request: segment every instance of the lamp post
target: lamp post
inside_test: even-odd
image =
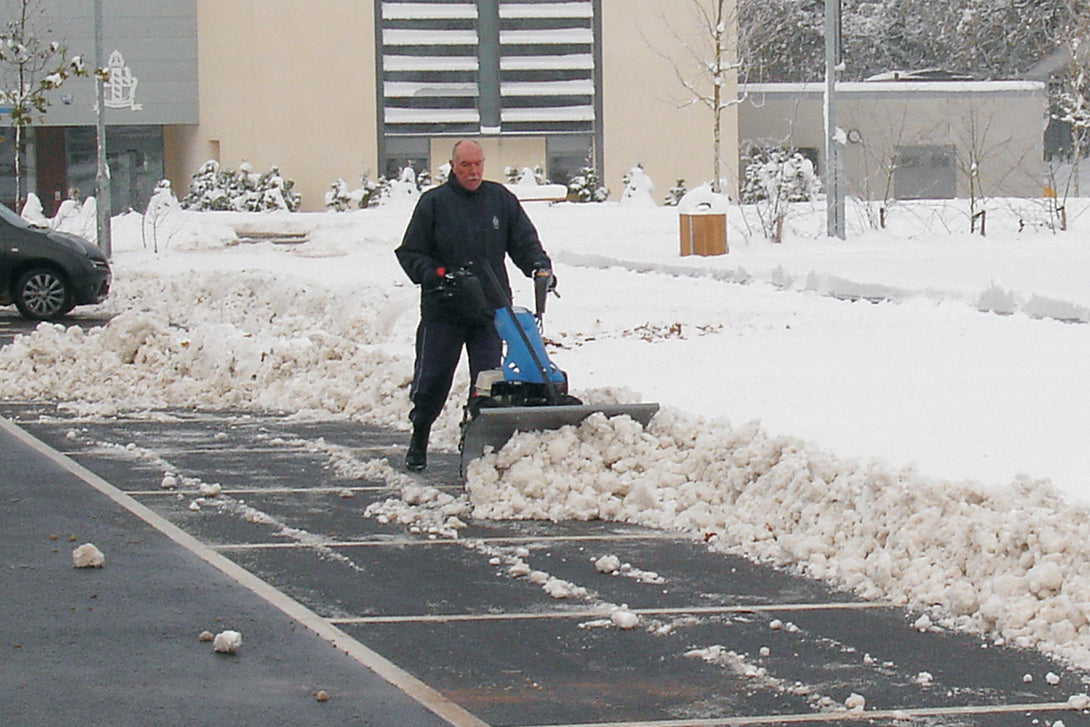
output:
[[[827,206],[827,236],[845,239],[845,206],[843,186],[844,166],[843,154],[844,148],[843,132],[839,130],[836,124],[835,88],[837,75],[840,69],[840,0],[825,0],[825,14],[826,86],[824,102],[824,117],[826,137],[826,168],[825,175]]]
[[[110,225],[112,204],[110,190],[110,175],[106,151],[105,104],[105,80],[102,76],[105,68],[102,28],[102,0],[94,0],[95,72],[96,96],[96,137],[97,159],[96,188],[97,212],[97,238],[98,244],[108,258],[112,256],[111,224]]]

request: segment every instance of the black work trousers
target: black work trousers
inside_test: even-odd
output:
[[[479,371],[501,368],[502,343],[493,323],[470,325],[452,323],[441,320],[422,320],[417,328],[415,348],[416,356],[413,380],[410,391],[410,398],[413,405],[409,417],[414,426],[423,425],[429,426],[439,417],[450,391],[463,346],[468,353],[471,390]]]

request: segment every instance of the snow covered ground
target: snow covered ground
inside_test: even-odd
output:
[[[982,631],[1090,666],[1090,389],[1085,382],[1090,345],[1090,214],[1086,200],[1068,203],[1068,232],[1053,233],[1041,203],[997,200],[990,203],[986,237],[970,234],[965,203],[900,204],[889,210],[886,229],[872,229],[866,209],[850,205],[847,242],[825,238],[823,209],[801,206],[788,218],[783,245],[766,243],[736,207],[729,213],[728,256],[679,257],[677,210],[637,204],[527,204],[557,269],[561,299],[550,299],[545,329],[552,355],[585,400],[654,400],[664,407],[647,432],[627,421],[590,420],[580,430],[524,436],[472,466],[467,487],[475,517],[613,518],[692,533],[717,547],[768,560],[927,612],[927,622]],[[132,213],[114,221],[115,291],[101,309],[115,318],[97,331],[45,323],[0,351],[0,398],[53,400],[90,418],[162,407],[262,407],[312,416],[344,416],[405,429],[417,295],[392,256],[412,208],[393,205],[359,212],[290,215],[174,212],[154,228]],[[463,369],[435,439],[435,446],[454,448],[466,381]],[[304,244],[233,243],[246,231],[306,232]],[[419,480],[376,466],[392,484],[412,488]],[[531,304],[528,282],[516,282],[517,303]],[[413,507],[428,507],[416,488]]]

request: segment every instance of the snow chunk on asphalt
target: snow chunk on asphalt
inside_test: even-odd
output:
[[[596,570],[601,573],[610,574],[616,573],[620,569],[621,565],[620,559],[614,555],[605,555],[595,561]]]
[[[72,553],[73,564],[75,568],[100,568],[104,566],[105,560],[104,554],[93,544],[89,543],[85,543],[76,548]]]
[[[219,633],[214,637],[213,644],[213,648],[215,652],[220,653],[232,654],[236,653],[241,646],[242,640],[242,636],[239,632],[232,630],[226,630]]]
[[[623,630],[635,628],[639,623],[639,616],[623,606],[615,610],[610,614],[610,618],[614,625]]]

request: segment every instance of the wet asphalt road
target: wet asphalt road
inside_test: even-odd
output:
[[[183,410],[86,422],[46,404],[3,402],[0,413],[45,446],[35,451],[9,445],[0,466],[0,541],[5,552],[2,648],[12,655],[0,669],[0,724],[420,724],[528,727],[542,725],[834,725],[838,724],[975,726],[1090,725],[1090,715],[1066,707],[1069,695],[1087,691],[1087,677],[1031,652],[996,647],[964,634],[915,629],[915,615],[733,556],[712,553],[704,542],[623,524],[471,521],[458,539],[438,537],[365,515],[369,505],[397,495],[385,482],[367,474],[376,462],[400,463],[405,434],[343,422],[301,422],[279,414]],[[139,721],[96,721],[87,716],[112,713],[108,701],[65,690],[65,680],[108,685],[112,674],[123,680],[114,706],[123,715],[132,693],[148,690]],[[243,623],[244,647],[238,656],[209,661],[193,633],[229,623]],[[111,562],[99,573],[74,572],[68,563],[69,535],[110,544]],[[420,483],[460,495],[456,455],[438,453]],[[592,561],[613,554],[645,578],[601,574]],[[101,630],[80,628],[90,612],[117,610],[108,646]],[[584,596],[555,599],[542,586],[550,577],[587,590]],[[637,628],[620,629],[609,620],[610,607],[622,604],[641,618]],[[127,636],[143,664],[126,663],[121,641]],[[843,709],[854,693],[866,699],[863,714]],[[324,688],[332,698],[319,706],[312,694]],[[63,475],[47,474],[59,462],[72,464]],[[166,472],[177,475],[173,486],[163,487]],[[534,576],[510,571],[521,562]],[[50,642],[38,654],[35,638]]]

